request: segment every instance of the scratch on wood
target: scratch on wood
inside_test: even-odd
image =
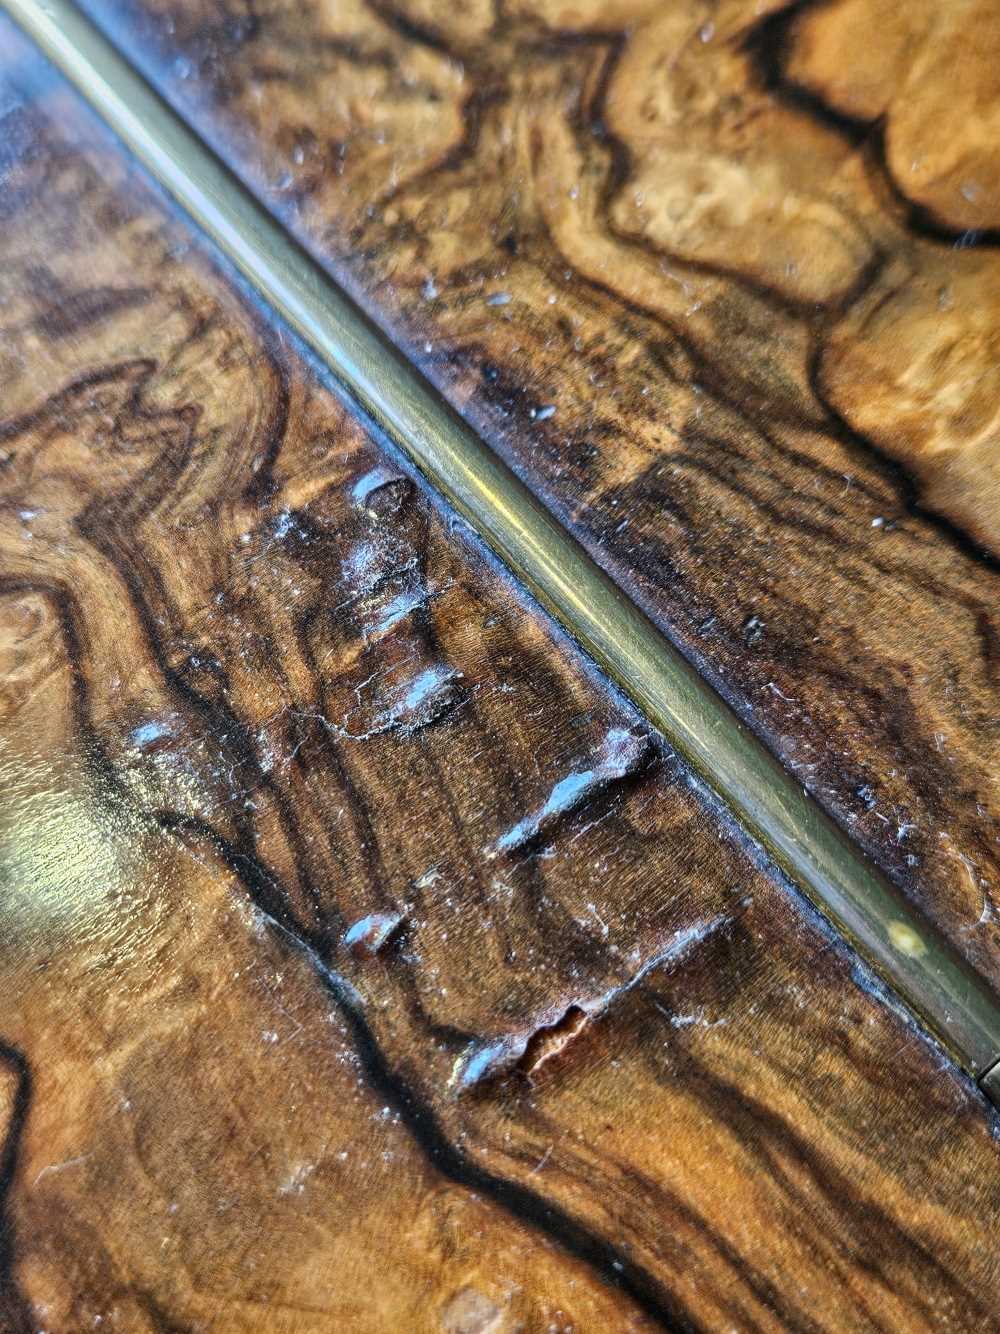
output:
[[[498,840],[492,852],[493,856],[523,851],[531,847],[558,822],[613,785],[638,772],[651,754],[650,738],[613,727],[607,734],[592,768],[571,773],[557,783],[542,806],[510,829]]]

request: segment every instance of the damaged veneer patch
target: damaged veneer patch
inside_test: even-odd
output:
[[[404,925],[405,919],[399,912],[386,911],[372,913],[354,922],[344,935],[343,946],[358,960],[374,959],[397,934]]]
[[[475,1043],[464,1051],[455,1062],[450,1082],[452,1092],[459,1095],[515,1072],[531,1079],[543,1066],[558,1056],[581,1035],[589,1023],[602,1017],[615,1003],[655,971],[679,967],[703,943],[729,928],[735,920],[735,913],[723,913],[675,931],[662,948],[623,983],[585,1000],[579,998],[562,1010],[549,1014],[529,1030],[520,1030],[489,1041]]]

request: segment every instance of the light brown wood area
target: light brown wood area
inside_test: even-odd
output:
[[[0,26],[5,145],[0,280],[0,782],[0,1326],[6,1331],[485,1331],[993,1329],[999,1259],[990,1241],[1000,1221],[996,1118],[710,807],[701,790],[342,407],[278,330],[211,262],[197,238],[8,27]]]
[[[601,561],[727,694],[785,762],[985,974],[1000,982],[998,879],[998,612],[1000,232],[995,141],[1000,13],[989,3],[658,4],[640,0],[441,4],[420,0],[206,5],[196,0],[86,0],[92,14],[528,479]]]

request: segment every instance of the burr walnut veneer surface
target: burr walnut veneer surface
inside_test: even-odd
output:
[[[997,1327],[998,1124],[982,1099],[747,843],[694,779],[365,426],[7,22],[0,23],[0,772],[0,1327],[5,1331],[361,1331],[876,1330],[979,1331]],[[837,519],[865,545],[840,551],[773,508],[775,546],[798,541],[832,572],[810,606],[862,634],[842,598],[882,540],[890,604],[911,577],[912,616],[887,625],[883,666],[896,652],[897,685],[844,658],[841,688],[898,700],[900,755],[922,738],[932,697],[941,707],[941,748],[927,741],[925,790],[906,767],[853,770],[947,813],[951,853],[914,831],[939,888],[949,861],[978,877],[984,822],[967,796],[987,721],[985,639],[971,634],[986,568],[946,530],[893,510],[894,532],[869,535],[848,507],[902,493],[862,450]],[[543,376],[560,318],[633,349],[633,373],[695,408],[699,391],[651,316],[562,271],[551,270],[551,325],[525,307],[397,293],[528,348]],[[411,150],[419,160],[437,117],[462,141],[463,74],[426,14],[404,20],[370,9],[356,19],[414,49],[410,66],[361,34],[274,47],[272,87],[298,98],[281,70],[299,68],[303,85],[330,59],[411,88]],[[694,479],[693,455],[635,454],[611,487],[610,433],[594,432],[594,452],[572,482],[595,533],[618,493],[640,546],[653,467]],[[595,98],[611,36],[556,37],[531,17],[538,107],[576,79]],[[580,354],[592,414],[625,412],[625,382],[593,348]],[[602,162],[614,156],[567,104],[531,153],[566,155],[577,132]],[[248,37],[235,21],[200,87],[237,86]],[[708,547],[751,511],[725,489],[700,497]],[[903,686],[906,643],[935,607],[940,632],[927,647],[930,684]],[[463,218],[452,193],[477,158],[442,148],[434,206]],[[399,201],[400,264],[446,270],[406,215]],[[517,248],[552,241],[521,237],[514,202],[506,289],[542,281]],[[776,650],[776,614],[764,608],[760,641],[743,645],[748,682]],[[337,154],[299,123],[289,160],[320,155],[335,198]],[[830,644],[815,649],[817,693],[797,709],[830,710]],[[498,347],[490,402],[527,403]],[[532,445],[557,474],[565,405]],[[477,10],[454,8],[455,41],[485,45]],[[482,133],[506,103],[481,75]],[[356,96],[375,156],[381,102]],[[721,585],[713,641],[733,652]],[[549,178],[571,233],[579,202]],[[698,260],[724,306],[719,255]],[[607,240],[659,267],[656,245]],[[764,598],[740,555],[741,598]],[[677,567],[678,607],[700,598]],[[817,765],[837,765],[813,721]],[[706,389],[704,422],[728,409]],[[850,732],[870,746],[874,712]],[[352,187],[377,199],[374,173]]]

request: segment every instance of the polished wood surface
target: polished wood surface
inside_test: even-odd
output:
[[[461,1331],[994,1329],[1000,1199],[995,1116],[715,810],[702,790],[340,404],[270,320],[236,286],[76,100],[5,24],[0,26],[0,95],[7,135],[2,184],[0,507],[0,866],[0,1319],[9,1331],[436,1330]]]
[[[506,3],[204,4],[196,0],[86,0],[89,11],[577,532],[596,556],[720,687],[803,782],[987,976],[1000,981],[997,554],[1000,484],[996,414],[1000,220],[992,130],[1000,20],[989,4],[891,6],[872,0],[811,4]]]

